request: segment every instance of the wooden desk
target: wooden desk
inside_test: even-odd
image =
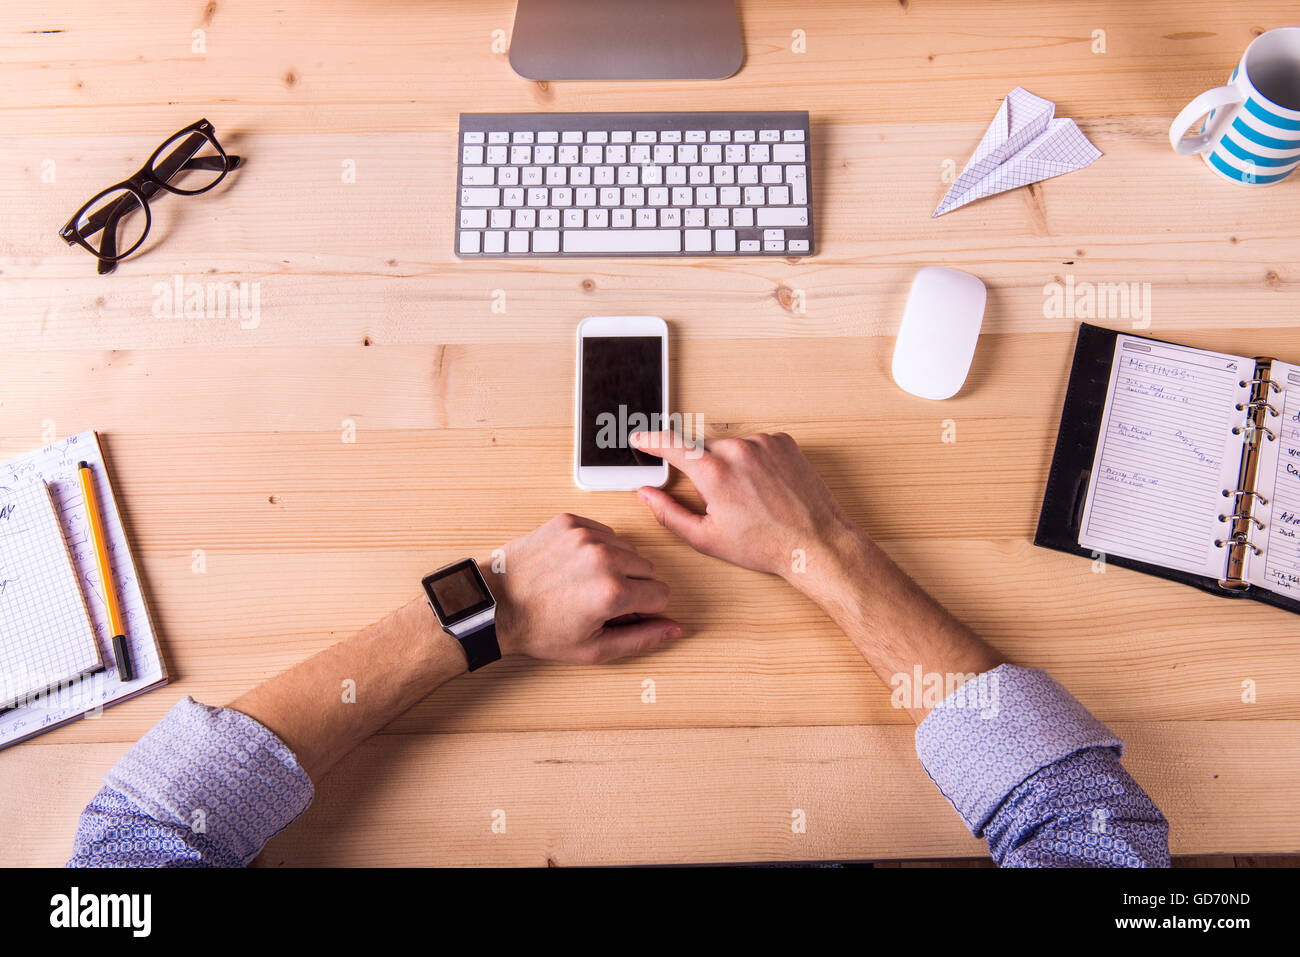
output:
[[[1060,280],[1151,283],[1151,334],[1212,348],[1300,359],[1300,177],[1258,193],[1228,186],[1167,146],[1168,121],[1194,94],[1221,83],[1255,33],[1294,20],[1291,3],[743,2],[748,61],[737,78],[712,84],[546,85],[518,79],[492,37],[512,27],[512,2],[157,2],[7,4],[0,16],[6,63],[0,94],[0,321],[0,453],[7,457],[40,445],[43,433],[100,429],[175,681],[167,688],[0,754],[1,864],[57,864],[68,856],[77,815],[112,762],[183,694],[218,704],[382,615],[414,594],[421,574],[443,560],[492,548],[563,509],[589,514],[625,532],[663,571],[689,636],[658,653],[599,669],[510,662],[455,682],[393,724],[320,784],[314,807],[262,854],[264,864],[569,864],[984,855],[915,762],[910,721],[828,620],[780,583],[697,556],[671,539],[630,495],[581,493],[570,481],[573,328],[586,314],[657,313],[673,326],[677,407],[704,415],[714,435],[780,428],[794,433],[855,516],[946,605],[1018,663],[1047,668],[1128,741],[1127,765],[1171,819],[1175,854],[1300,850],[1300,618],[1030,546],[1061,404],[1076,323],[1044,317],[1045,285]],[[653,110],[677,107],[811,109],[820,255],[801,260],[458,261],[450,252],[458,111]],[[100,279],[88,254],[65,248],[55,231],[90,194],[136,169],[162,137],[203,115],[248,163],[213,195],[158,202],[148,251]],[[931,220],[948,171],[962,167],[1007,91],[1018,83],[1056,102],[1106,154],[1092,167]],[[926,263],[975,271],[991,288],[985,330],[967,388],[942,405],[908,397],[891,383],[888,358],[912,273]],[[261,322],[154,317],[155,285],[175,278],[258,282]],[[792,834],[792,809],[806,812],[807,834]],[[807,53],[791,53],[792,31],[806,31]]]

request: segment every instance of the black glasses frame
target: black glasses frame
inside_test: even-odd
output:
[[[127,179],[102,190],[81,206],[60,230],[59,235],[69,245],[80,245],[97,258],[99,275],[112,272],[118,262],[139,248],[148,234],[151,224],[149,199],[162,191],[180,195],[195,195],[211,190],[221,183],[229,172],[241,164],[241,156],[227,154],[216,138],[215,130],[206,119],[200,119],[170,136],[154,151],[141,169]],[[144,229],[138,239],[127,249],[119,252],[116,248],[118,221],[137,207],[126,196],[91,215],[82,229],[78,229],[78,221],[107,195],[119,191],[129,192],[138,202],[145,215]],[[168,181],[178,173],[193,170],[220,170],[219,175],[210,183],[198,189],[188,190],[171,185]],[[219,155],[198,157],[193,155],[209,142]],[[87,239],[102,230],[101,248],[96,249]],[[164,159],[159,158],[168,147],[173,147]]]

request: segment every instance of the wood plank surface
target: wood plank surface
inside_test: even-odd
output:
[[[1167,145],[1168,122],[1193,95],[1223,82],[1255,34],[1296,21],[1294,3],[882,1],[741,0],[748,61],[736,78],[718,83],[538,84],[514,76],[492,33],[511,30],[513,2],[187,2],[18,0],[0,13],[0,458],[89,427],[100,430],[174,681],[167,688],[0,753],[0,813],[10,824],[0,864],[55,864],[66,858],[77,815],[111,762],[185,693],[215,705],[375,619],[414,594],[420,575],[444,560],[492,548],[562,510],[588,514],[625,532],[662,570],[688,635],[656,654],[598,669],[511,662],[454,682],[398,720],[319,786],[316,806],[266,850],[262,864],[571,864],[978,856],[982,853],[915,762],[909,721],[827,618],[780,583],[697,556],[673,541],[630,496],[581,493],[571,483],[573,327],[586,314],[653,313],[672,325],[674,405],[720,435],[779,428],[795,434],[852,514],[935,596],[1015,662],[1047,668],[1129,741],[1128,766],[1171,818],[1175,854],[1275,854],[1299,851],[1300,619],[1031,546],[1078,318],[1051,315],[1047,293],[1065,280],[1149,284],[1150,313],[1094,316],[1093,322],[1208,348],[1300,360],[1300,178],[1263,191],[1229,187]],[[809,109],[819,254],[791,260],[458,261],[451,253],[456,130],[459,112],[696,109]],[[135,170],[163,137],[202,115],[247,162],[211,195],[157,201],[147,248],[104,278],[56,230],[89,195]],[[1105,153],[1091,168],[929,218],[1009,89],[1018,84],[1055,101]],[[985,329],[968,384],[956,399],[934,404],[901,393],[888,374],[893,340],[914,270],[933,263],[974,271],[990,286]],[[177,280],[254,283],[257,317],[165,315],[163,295]],[[793,807],[809,811],[808,834],[789,833]],[[508,833],[492,835],[486,814],[504,808]],[[644,679],[656,681],[656,704],[640,702]],[[791,52],[792,31],[806,32],[807,53]]]

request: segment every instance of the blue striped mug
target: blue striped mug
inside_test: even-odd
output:
[[[1253,40],[1235,69],[1227,85],[1198,95],[1174,120],[1169,132],[1172,147],[1181,154],[1199,153],[1210,168],[1223,178],[1238,185],[1265,186],[1281,181],[1300,164],[1300,26],[1269,30]],[[1186,135],[1203,115],[1206,119],[1200,133]]]

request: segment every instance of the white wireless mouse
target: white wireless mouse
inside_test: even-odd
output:
[[[924,267],[915,275],[893,352],[892,375],[899,387],[916,396],[929,399],[947,399],[959,391],[969,371],[983,319],[987,291],[982,281],[973,275],[946,267]]]

